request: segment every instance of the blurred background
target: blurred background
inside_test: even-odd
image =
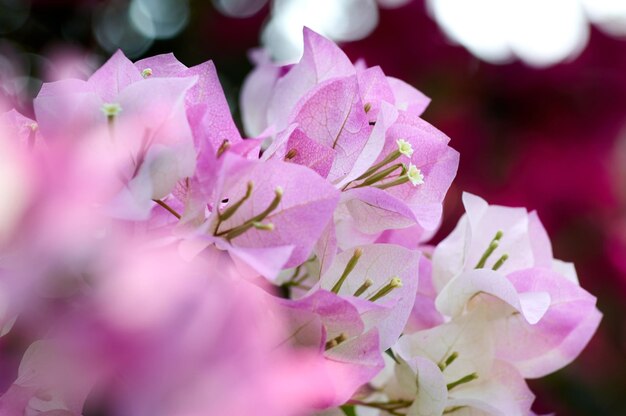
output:
[[[626,2],[605,0],[275,0],[269,4],[262,0],[0,0],[0,101],[7,101],[27,115],[33,114],[30,102],[43,82],[68,77],[85,78],[118,47],[133,59],[171,51],[188,67],[212,58],[238,123],[240,118],[237,106],[239,88],[251,67],[247,52],[263,43],[279,62],[298,60],[302,23],[338,41],[353,60],[363,58],[369,66],[380,65],[386,73],[411,83],[433,99],[424,117],[452,138],[452,145],[461,152],[460,170],[447,198],[444,221],[436,241],[449,233],[462,213],[461,191],[468,191],[484,197],[491,203],[526,207],[537,210],[551,236],[556,258],[575,262],[583,286],[598,297],[604,320],[592,343],[575,363],[551,376],[530,383],[538,398],[535,410],[563,415],[626,415]]]

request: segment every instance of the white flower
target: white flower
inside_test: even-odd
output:
[[[104,114],[108,117],[113,117],[120,113],[122,109],[121,105],[117,103],[106,103],[102,105],[101,109]]]
[[[412,164],[410,164],[407,173],[407,178],[408,176],[410,182],[415,186],[422,185],[424,182],[424,177],[419,168]]]
[[[413,153],[413,149],[411,144],[407,141],[403,139],[398,139],[396,142],[398,146],[398,151],[402,154],[408,157],[411,157]]]

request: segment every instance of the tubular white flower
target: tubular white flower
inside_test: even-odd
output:
[[[424,182],[424,177],[420,169],[415,166],[416,165],[410,164],[407,172],[407,176],[410,182],[415,186],[422,185]]]
[[[402,154],[408,157],[411,157],[413,153],[413,149],[411,144],[407,141],[403,139],[398,139],[396,142],[398,146],[398,151]]]

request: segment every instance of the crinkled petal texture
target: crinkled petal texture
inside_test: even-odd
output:
[[[342,404],[349,400],[359,387],[372,379],[384,366],[377,329],[366,330],[366,325],[361,319],[359,310],[347,300],[326,290],[317,290],[305,297],[294,301],[284,300],[281,305],[289,311],[289,334],[284,342],[297,346],[307,346],[321,352],[325,360],[325,366],[334,394],[324,405],[325,408]],[[326,346],[327,341],[339,336],[345,337],[344,341],[333,347]]]
[[[252,60],[256,65],[256,69],[246,82],[242,98],[242,106],[244,113],[244,120],[249,120],[249,125],[257,127],[248,133],[257,135],[271,125],[280,131],[286,127],[291,111],[310,90],[328,80],[356,76],[358,80],[360,101],[368,107],[367,119],[372,122],[376,121],[383,101],[408,113],[413,117],[420,117],[430,100],[415,88],[398,79],[385,76],[380,67],[364,68],[353,65],[341,49],[331,41],[305,27],[303,31],[304,43],[304,52],[301,60],[290,68],[283,77],[281,68],[271,64],[267,54],[255,51]]]
[[[227,199],[229,204],[234,204],[245,196],[250,183],[252,183],[251,195],[228,219],[220,221],[216,210],[212,216],[210,232],[218,236],[228,237],[229,230],[235,230],[266,211],[277,197],[275,190],[279,189],[282,195],[277,206],[257,221],[273,226],[271,230],[258,229],[254,227],[231,239],[230,244],[240,248],[263,248],[293,246],[293,252],[284,267],[294,267],[306,260],[310,254],[316,242],[331,219],[339,198],[339,192],[314,172],[304,167],[289,163],[271,160],[266,162],[247,160],[231,154],[226,154],[221,174],[218,195],[213,206],[219,206],[220,202]]]
[[[336,154],[335,150],[313,139],[309,136],[296,124],[292,124],[286,129],[279,133],[276,138],[268,148],[262,155],[262,160],[272,159],[283,160],[301,165],[306,166],[318,173],[322,178],[327,178],[331,172]]]
[[[334,152],[335,157],[328,178],[332,183],[341,179],[349,173],[367,141],[371,128],[367,121],[363,105],[358,94],[357,77],[353,76],[329,80],[318,84],[303,97],[290,119],[290,123],[297,123],[306,135]]]
[[[496,353],[498,357],[511,363],[527,378],[541,377],[556,371],[573,361],[582,351],[597,329],[602,316],[596,307],[596,298],[576,284],[555,271],[541,268],[531,268],[508,274],[507,279],[521,295],[532,293],[549,293],[550,303],[546,313],[536,325],[530,325],[517,314],[509,314],[494,322],[494,330],[496,334]]]
[[[385,143],[375,163],[379,163],[398,148],[397,140],[402,139],[410,143],[414,151],[411,157],[403,156],[397,161],[406,165],[413,164],[421,171],[424,183],[415,186],[410,182],[380,190],[372,186],[364,187],[348,186],[346,193],[349,197],[348,207],[354,219],[354,224],[360,232],[377,236],[386,230],[407,228],[418,224],[421,233],[434,231],[438,226],[441,216],[443,199],[456,174],[459,158],[458,152],[448,146],[449,139],[429,124],[419,119],[408,121],[405,114],[386,130]],[[390,179],[380,183],[392,182]]]
[[[304,95],[313,87],[330,79],[355,75],[356,71],[347,56],[332,42],[307,28],[304,28],[304,53],[300,62],[292,67],[289,72],[277,81],[272,98],[269,101],[267,122],[278,130],[282,130],[287,126],[290,113]]]
[[[428,103],[428,98],[402,81],[385,76],[380,67],[366,68],[362,65],[353,65],[335,44],[305,28],[304,33],[304,56],[282,76],[283,69],[272,69],[265,56],[255,55],[257,68],[249,80],[242,101],[251,112],[243,117],[256,125],[255,131],[258,135],[262,130],[273,139],[262,159],[283,159],[310,167],[343,191],[349,215],[336,216],[338,239],[339,246],[345,248],[366,242],[372,242],[382,233],[391,229],[402,229],[417,225],[425,233],[433,233],[439,224],[442,210],[442,201],[456,173],[459,154],[448,146],[449,138],[419,118]],[[389,168],[390,164],[368,172],[373,165],[386,159],[390,153],[397,151],[399,138],[405,140],[416,151],[392,163],[402,162],[407,170],[411,163],[425,182],[417,185],[408,182],[392,186],[388,184],[398,177],[400,169],[378,183],[362,184],[374,172]],[[268,101],[267,117],[263,116],[262,110]]]
[[[390,188],[386,192],[403,201],[413,212],[419,225],[426,230],[432,230],[438,226],[440,221],[443,199],[452,181],[456,175],[459,159],[459,153],[448,146],[449,138],[426,122],[418,118],[411,118],[411,124],[403,124],[401,119],[387,131],[387,143],[381,154],[385,155],[397,147],[396,140],[403,139],[411,143],[414,150],[410,162],[418,168],[424,177],[423,184],[414,186],[410,183]]]
[[[398,111],[388,103],[382,102],[379,111],[376,122],[363,148],[355,162],[351,170],[337,185],[338,188],[344,188],[347,184],[356,179],[366,172],[374,163],[378,159],[385,144],[385,140],[388,129],[391,127],[398,117]]]
[[[433,257],[434,279],[436,289],[441,290],[446,283],[464,270],[469,270],[474,268],[498,231],[503,232],[497,248],[490,257],[485,267],[491,268],[502,255],[506,254],[510,257],[498,270],[505,274],[512,271],[530,267],[543,267],[550,268],[552,264],[552,248],[547,234],[535,212],[529,213],[523,208],[512,208],[487,204],[483,199],[465,192],[462,199],[467,213],[462,217],[454,231],[436,247]]]
[[[342,283],[337,293],[351,302],[360,310],[362,318],[367,328],[377,328],[380,335],[380,345],[383,351],[392,346],[403,331],[414,304],[418,286],[419,263],[420,253],[398,246],[381,244],[356,247],[362,253],[356,265]],[[354,250],[347,250],[337,255],[333,263],[320,280],[320,285],[322,289],[330,290],[336,285],[354,254]],[[388,293],[373,301],[369,300],[390,283],[393,278],[400,278],[401,286],[393,289]],[[356,292],[368,279],[371,284],[359,297],[353,296]]]

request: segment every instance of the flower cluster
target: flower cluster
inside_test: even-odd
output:
[[[9,360],[16,345],[29,344],[12,379],[2,374],[1,415],[75,416],[95,410],[114,415],[231,415],[370,414],[393,415],[529,414],[533,396],[523,379],[544,376],[570,363],[589,341],[601,319],[593,297],[579,286],[573,266],[553,259],[549,239],[535,212],[489,205],[477,196],[464,194],[466,213],[455,230],[435,248],[423,244],[438,229],[444,197],[456,173],[459,159],[446,136],[419,117],[430,101],[411,86],[361,62],[353,64],[334,43],[305,28],[303,59],[291,67],[274,66],[262,51],[254,54],[257,66],[245,83],[241,96],[244,126],[251,138],[243,139],[234,123],[211,61],[188,69],[169,54],[131,62],[119,51],[87,80],[68,79],[46,84],[34,101],[35,121],[13,111],[0,115],[0,342],[0,353]]]

